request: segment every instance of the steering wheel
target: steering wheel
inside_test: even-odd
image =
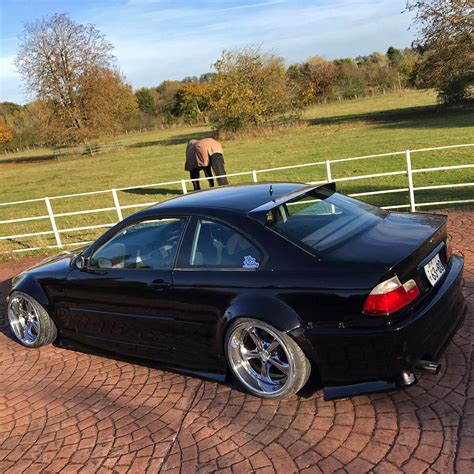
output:
[[[177,247],[179,240],[179,235],[174,235],[167,239],[165,244],[157,248],[151,245],[144,249],[140,256],[143,263],[147,266],[152,268],[169,267],[172,263],[175,255],[175,251]]]

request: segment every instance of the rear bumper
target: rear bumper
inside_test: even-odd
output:
[[[388,389],[406,386],[402,374],[412,371],[416,363],[420,359],[434,361],[438,360],[464,320],[467,308],[461,289],[462,282],[463,258],[454,255],[449,262],[446,276],[430,300],[401,321],[381,329],[344,329],[306,328],[303,335],[311,346],[315,361],[320,371],[322,382],[325,387],[335,387],[351,386],[350,394],[372,391],[369,387],[383,386]],[[363,384],[366,388],[361,385],[359,391],[355,385]]]

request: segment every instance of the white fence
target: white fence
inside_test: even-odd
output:
[[[327,182],[340,182],[382,177],[403,175],[407,175],[407,186],[402,188],[349,194],[356,197],[409,192],[409,204],[385,206],[384,209],[409,208],[412,212],[421,207],[470,203],[474,203],[474,199],[465,199],[416,203],[415,196],[416,191],[440,189],[444,188],[473,187],[474,182],[416,187],[414,186],[413,175],[419,173],[428,173],[451,170],[474,168],[474,164],[469,164],[418,169],[413,169],[411,155],[415,153],[457,148],[472,147],[474,144],[463,144],[449,146],[411,150],[331,160],[235,173],[224,175],[228,177],[243,176],[249,176],[253,182],[258,182],[260,176],[270,172],[318,166],[324,166],[326,170],[326,179],[322,181],[316,181],[308,184],[323,184]],[[206,177],[193,180],[183,180],[141,185],[82,193],[64,195],[4,203],[0,203],[0,207],[44,201],[47,214],[31,217],[24,217],[0,221],[0,225],[6,225],[33,221],[50,220],[51,230],[47,231],[1,236],[0,241],[11,241],[15,239],[49,235],[54,235],[56,244],[42,247],[31,247],[13,250],[1,253],[9,253],[31,251],[43,248],[61,248],[65,246],[76,246],[89,242],[62,243],[61,234],[79,231],[112,227],[116,223],[111,223],[61,229],[57,227],[56,218],[61,217],[115,211],[119,222],[123,217],[122,210],[151,206],[158,201],[121,206],[117,192],[130,190],[173,185],[181,185],[183,195],[188,192],[188,183],[195,181],[207,181]],[[333,178],[331,164],[336,163],[401,155],[405,155],[406,166],[403,170],[380,173],[339,178]],[[114,206],[102,208],[62,213],[54,213],[52,205],[52,201],[61,199],[102,194],[111,194]]]

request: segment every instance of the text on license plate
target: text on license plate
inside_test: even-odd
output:
[[[437,254],[433,259],[424,266],[425,273],[432,286],[436,284],[444,273],[445,272],[445,268],[443,264],[440,259],[439,254]]]

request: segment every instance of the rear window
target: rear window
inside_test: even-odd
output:
[[[293,242],[311,251],[323,251],[342,243],[354,236],[379,222],[388,212],[371,205],[325,189],[311,191],[304,195],[276,207],[267,213],[266,220],[266,226]]]

